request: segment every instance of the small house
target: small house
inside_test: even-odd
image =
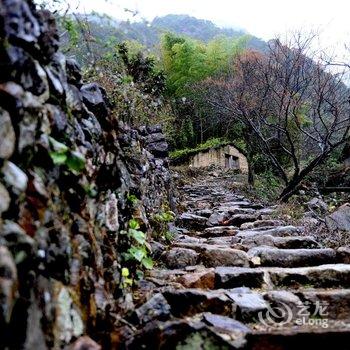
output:
[[[204,148],[180,151],[175,155],[171,156],[171,164],[175,166],[186,165],[193,168],[199,168],[213,166],[213,165],[227,169],[235,169],[242,173],[248,174],[248,163],[243,151],[241,150],[233,144],[224,143],[219,145]]]
[[[226,169],[236,169],[243,173],[248,173],[248,164],[246,156],[232,144],[228,144],[226,145],[218,146],[199,151],[191,156],[189,159],[189,166],[195,168],[207,167],[212,165],[219,166]]]

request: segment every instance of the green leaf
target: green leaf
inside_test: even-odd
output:
[[[146,252],[144,248],[133,247],[129,249],[128,252],[134,259],[140,262],[142,261],[145,256],[146,258]]]
[[[66,163],[69,169],[75,171],[79,172],[83,170],[85,167],[85,158],[81,153],[76,151],[71,151],[73,152],[70,152],[68,157]]]
[[[67,160],[67,155],[65,153],[53,152],[49,152],[49,154],[54,164],[58,165],[65,164]]]
[[[60,153],[64,153],[68,152],[69,149],[68,148],[65,144],[59,142],[53,138],[51,137],[49,137],[49,140],[51,148],[56,152]]]
[[[136,276],[138,280],[140,280],[144,278],[144,274],[142,270],[136,270]]]
[[[154,265],[154,263],[152,259],[153,258],[147,257],[146,257],[142,259],[142,265],[147,269],[152,269]]]
[[[141,227],[140,226],[137,220],[135,219],[131,219],[129,222],[129,228],[132,229],[137,230]]]
[[[129,229],[129,233],[136,241],[142,245],[144,244],[146,239],[146,235],[141,231],[140,231],[133,229]]]
[[[133,282],[133,280],[129,278],[124,278],[123,281],[123,287],[132,286]]]
[[[122,268],[122,276],[124,277],[128,277],[129,275],[129,269],[127,268]]]

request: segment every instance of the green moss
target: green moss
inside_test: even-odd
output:
[[[210,149],[211,148],[216,148],[224,146],[230,144],[231,142],[227,140],[220,138],[212,138],[194,148],[186,148],[181,150],[177,150],[170,152],[170,158],[174,165],[175,164],[180,164],[187,161],[191,156],[201,151],[205,151]]]

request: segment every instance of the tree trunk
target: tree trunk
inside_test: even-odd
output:
[[[320,155],[316,158],[298,174],[295,174],[292,179],[292,180],[289,181],[279,197],[279,201],[285,202],[298,190],[302,181],[308,174],[312,172],[313,169],[324,161],[330,152],[325,152]]]
[[[282,192],[279,197],[279,200],[282,202],[287,202],[290,197],[297,192],[300,186],[300,184],[304,177],[298,176],[289,182]]]
[[[249,128],[245,128],[243,132],[244,132],[244,136],[247,147],[247,152],[246,156],[248,164],[248,183],[250,187],[254,188],[255,184],[255,177],[253,163],[253,147],[251,143],[251,132],[247,129]]]

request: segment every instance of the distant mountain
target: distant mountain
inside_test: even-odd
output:
[[[101,42],[105,42],[110,38],[114,38],[120,42],[128,40],[135,40],[151,50],[157,49],[162,34],[166,32],[172,32],[180,35],[184,35],[204,42],[207,42],[216,37],[223,35],[228,37],[235,38],[248,34],[247,31],[228,28],[220,28],[212,22],[208,20],[198,19],[188,15],[177,15],[171,14],[161,17],[156,17],[152,22],[142,21],[137,22],[121,21],[102,15],[91,14],[79,16],[81,19],[88,20],[91,34]],[[254,36],[250,36],[247,46],[260,51],[265,51],[267,46],[266,42]],[[84,56],[76,52],[78,60],[83,60]]]
[[[243,35],[247,33],[242,30],[238,30],[225,28],[226,29],[220,28],[210,21],[196,18],[188,15],[175,15],[172,14],[161,17],[157,17],[151,22],[152,27],[158,28],[162,30],[170,31],[175,33],[184,35],[206,42],[212,39],[217,36],[221,35],[225,35],[229,37],[238,37]]]

